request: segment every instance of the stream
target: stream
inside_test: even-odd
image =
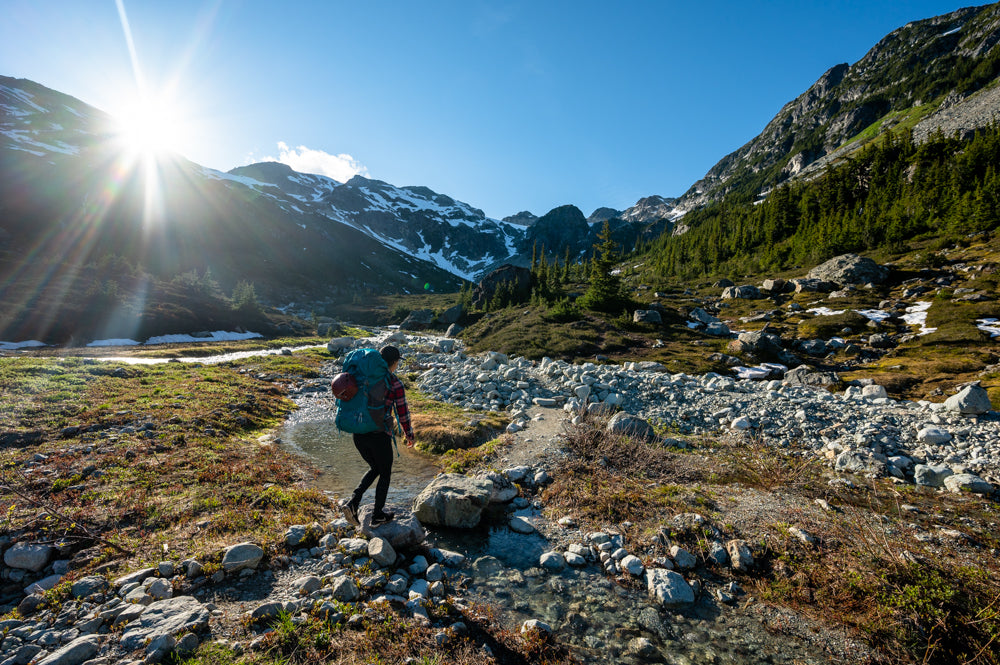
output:
[[[500,510],[484,519],[485,523],[472,530],[428,529],[428,541],[435,547],[463,553],[468,559],[458,574],[469,577],[468,589],[461,591],[466,597],[501,609],[509,628],[516,630],[525,619],[540,619],[552,627],[560,643],[568,646],[583,663],[669,663],[675,665],[710,663],[768,663],[809,664],[830,662],[815,645],[793,637],[771,634],[751,611],[720,605],[706,591],[695,605],[676,611],[666,610],[648,601],[643,580],[628,589],[605,575],[598,564],[553,574],[538,568],[539,556],[555,546],[538,533],[523,536],[506,526],[511,513]],[[350,493],[366,469],[349,436],[336,430],[328,398],[304,397],[279,433],[282,443],[323,471],[315,483],[321,489],[341,497]],[[439,471],[429,458],[401,446],[394,465],[388,502],[409,510],[415,497]],[[541,511],[531,505],[513,514],[539,519]],[[369,489],[364,501],[371,502],[374,489]]]

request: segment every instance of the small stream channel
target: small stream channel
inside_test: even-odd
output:
[[[830,662],[806,642],[769,634],[757,619],[738,609],[719,606],[706,592],[698,603],[680,613],[665,610],[650,603],[641,585],[629,590],[607,577],[596,564],[555,574],[537,568],[540,555],[553,547],[541,534],[519,535],[506,526],[509,513],[499,512],[475,530],[428,530],[428,539],[434,546],[466,554],[467,561],[460,573],[470,579],[465,596],[501,609],[515,630],[525,619],[540,619],[553,627],[560,643],[568,645],[583,663],[668,663],[682,665],[701,663],[825,663]],[[327,399],[305,399],[279,432],[283,445],[304,456],[324,473],[316,480],[318,488],[344,497],[352,490],[366,469],[349,436],[337,431]],[[424,456],[400,446],[400,456],[395,459],[388,502],[409,509],[415,497],[439,470]],[[629,643],[640,637],[650,640],[656,648],[641,655]],[[515,514],[531,518],[540,518],[540,511],[528,506]],[[373,490],[369,490],[364,501],[371,502]]]

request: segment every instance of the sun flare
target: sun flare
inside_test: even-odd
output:
[[[152,100],[144,100],[129,107],[119,117],[119,138],[128,151],[141,155],[156,155],[166,153],[175,153],[179,151],[183,139],[181,121],[178,113],[167,104]]]

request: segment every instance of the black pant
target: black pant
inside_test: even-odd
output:
[[[380,515],[385,505],[390,482],[393,459],[390,435],[386,431],[352,435],[354,444],[364,460],[370,467],[354,491],[351,503],[355,506],[359,505],[365,492],[377,478],[374,508],[374,515]]]

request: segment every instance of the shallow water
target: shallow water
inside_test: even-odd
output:
[[[286,447],[304,456],[323,472],[315,482],[318,488],[341,497],[349,495],[357,485],[368,468],[353,444],[352,435],[340,432],[334,424],[332,411],[304,418],[300,410],[280,429],[279,436]],[[440,470],[420,453],[409,449],[399,440],[398,456],[394,457],[391,482],[387,503],[402,506],[409,510],[415,497]],[[374,497],[374,484],[366,493],[364,502],[371,502]]]

